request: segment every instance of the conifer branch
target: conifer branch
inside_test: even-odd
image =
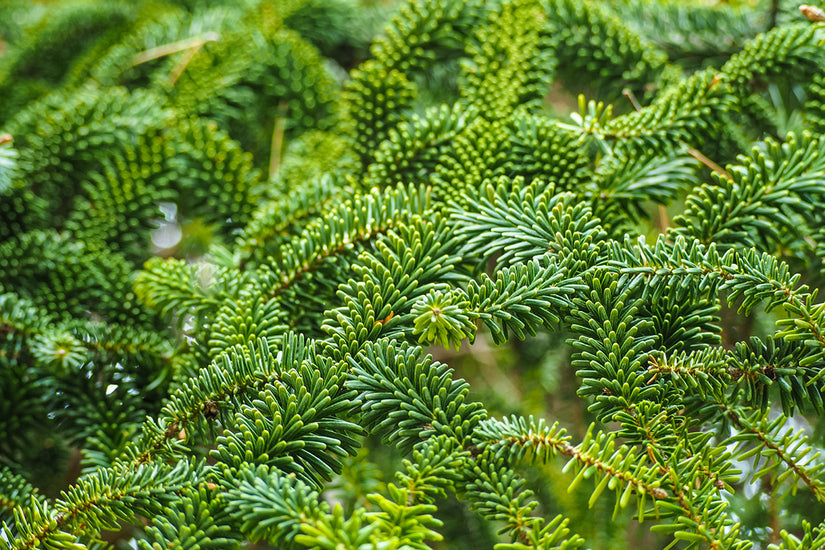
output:
[[[252,541],[288,548],[421,548],[454,545],[459,530],[470,545],[512,550],[581,548],[587,538],[615,546],[630,544],[625,529],[573,522],[583,508],[613,506],[614,518],[652,531],[667,547],[800,549],[825,545],[816,505],[825,499],[825,472],[815,428],[824,411],[825,305],[818,301],[824,272],[825,142],[822,138],[825,61],[821,25],[770,21],[756,8],[618,0],[615,4],[566,0],[408,0],[397,8],[331,0],[293,0],[216,8],[156,6],[157,20],[145,19],[145,0],[133,2],[67,2],[43,14],[19,2],[0,7],[4,51],[0,74],[0,341],[0,548],[86,548],[108,531],[140,548],[240,548]],[[500,346],[495,358],[517,400],[477,372],[479,336]],[[67,448],[79,459],[79,478],[53,501],[39,491],[64,483],[59,462]],[[746,483],[772,499],[764,514],[733,510]],[[579,433],[560,428],[571,407]],[[388,464],[398,471],[385,483],[380,474]],[[586,411],[597,424],[576,422]],[[795,423],[802,414],[815,432]]]
[[[803,448],[808,438],[801,433],[793,434],[793,430],[789,429],[782,433],[785,418],[781,417],[769,423],[764,413],[759,412],[744,418],[734,410],[721,403],[720,407],[733,424],[740,432],[729,439],[729,441],[747,445],[747,440],[754,439],[760,443],[751,453],[741,453],[740,457],[745,458],[752,454],[764,456],[770,464],[771,459],[781,463],[796,475],[793,476],[807,485],[816,498],[821,501],[825,498],[825,485],[819,478],[819,474],[825,467],[822,461],[817,461],[820,453],[816,452],[811,456],[807,456],[812,450]],[[759,472],[770,472],[775,488],[788,477],[788,473],[776,474],[776,468],[767,464],[754,474],[754,478],[759,478]],[[795,492],[795,487],[790,490]]]

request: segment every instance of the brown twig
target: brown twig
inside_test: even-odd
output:
[[[281,154],[283,146],[285,128],[286,124],[286,116],[288,105],[283,101],[279,104],[274,126],[271,144],[271,153],[269,171],[269,176],[272,177],[277,173],[281,163]]]
[[[132,67],[149,61],[186,50],[194,48],[198,49],[207,43],[219,40],[220,36],[214,32],[208,32],[201,35],[156,47],[136,54],[132,62]]]
[[[733,178],[729,172],[694,148],[688,148],[688,153],[713,171],[720,174],[728,180],[733,181]]]
[[[195,55],[200,51],[203,44],[200,44],[189,49],[181,60],[175,66],[170,74],[170,83],[173,87],[176,82]]]
[[[662,204],[658,204],[658,218],[657,223],[660,233],[664,233],[667,231],[670,222],[666,206]]]
[[[637,112],[642,110],[641,106],[637,100],[633,91],[629,88],[624,88],[621,93],[626,97],[627,97],[630,102],[634,108]]]

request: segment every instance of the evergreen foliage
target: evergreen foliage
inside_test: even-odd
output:
[[[67,0],[53,5],[10,0],[0,7],[0,403],[0,549],[137,547],[145,550],[246,547],[247,541],[274,548],[687,548],[796,550],[825,547],[825,405],[825,306],[818,295],[825,281],[825,17],[783,1],[706,3],[645,0],[406,0],[381,5],[367,0],[140,0]]]

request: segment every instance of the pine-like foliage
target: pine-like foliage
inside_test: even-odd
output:
[[[402,0],[378,4],[368,0],[67,0],[46,5],[19,0],[0,5],[0,534],[0,549],[185,548],[449,549],[695,548],[796,550],[825,547],[825,373],[825,137],[825,13],[781,1],[708,3],[646,0]]]

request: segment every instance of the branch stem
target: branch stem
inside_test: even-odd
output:
[[[278,171],[281,163],[281,157],[283,146],[286,121],[286,116],[288,105],[282,101],[279,105],[274,125],[271,143],[271,152],[269,170],[269,175],[271,179]]]
[[[190,49],[194,48],[198,49],[209,42],[217,41],[221,38],[216,32],[208,32],[201,35],[152,48],[139,53],[133,57],[132,66],[136,66],[162,57]]]

